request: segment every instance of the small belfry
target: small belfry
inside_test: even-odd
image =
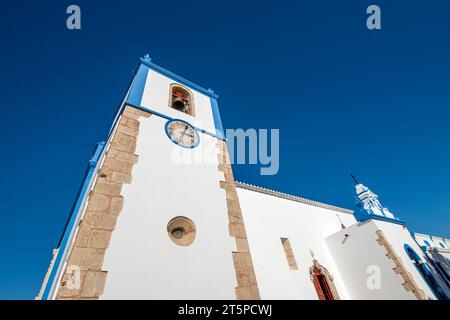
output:
[[[355,183],[355,189],[356,195],[355,197],[357,201],[355,205],[358,209],[354,214],[355,218],[359,221],[365,221],[372,218],[388,219],[392,220],[401,221],[397,218],[396,218],[392,212],[390,212],[388,208],[383,206],[379,200],[378,196],[374,193],[367,187],[361,183],[352,175],[351,175]]]

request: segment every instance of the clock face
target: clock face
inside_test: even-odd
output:
[[[182,120],[169,120],[166,124],[165,128],[167,134],[172,141],[177,144],[183,147],[188,148],[192,148],[196,147],[199,143],[199,136],[196,130],[188,123]]]

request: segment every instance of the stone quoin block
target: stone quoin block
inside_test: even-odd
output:
[[[111,175],[111,179],[109,179],[113,182],[123,184],[127,184],[131,183],[132,179],[132,177],[130,174],[118,172],[113,172]]]
[[[106,210],[109,207],[110,203],[110,199],[111,198],[106,195],[94,192],[91,196],[88,203],[87,210],[92,211],[97,211],[101,212]]]
[[[138,156],[132,153],[125,152],[121,151],[118,151],[117,155],[114,158],[118,160],[119,160],[133,164],[136,164],[138,160]]]
[[[135,145],[137,141],[136,137],[127,135],[120,132],[116,132],[114,138],[114,142],[118,144],[127,145]]]
[[[121,211],[123,207],[124,199],[122,196],[111,197],[111,203],[110,208],[108,213],[114,215],[118,215]]]
[[[117,149],[117,150],[126,152],[130,153],[134,153],[136,149],[136,144],[125,144],[114,141],[111,144],[111,149]]]
[[[108,230],[112,230],[115,228],[116,220],[116,216],[114,215],[107,214],[95,212],[87,212],[83,220],[82,224],[87,227]]]
[[[140,126],[140,125],[139,121],[128,117],[124,115],[120,120],[119,123],[120,125],[125,126],[129,128],[138,130]]]
[[[131,174],[132,172],[133,163],[128,162],[111,158],[106,158],[105,162],[104,162],[103,166],[110,169],[110,170],[128,174]]]
[[[109,242],[111,238],[111,231],[93,229],[90,235],[88,242],[88,247],[93,248],[105,249],[109,246]]]
[[[60,290],[58,292],[58,296],[61,298],[68,298],[72,297],[73,298],[78,296],[81,292],[83,284],[85,280],[86,275],[86,271],[81,271],[79,272],[66,272],[63,276],[61,282]],[[80,279],[76,279],[77,276]]]
[[[129,118],[135,119],[139,119],[139,117],[143,117],[148,118],[150,115],[150,113],[140,110],[130,106],[126,106],[124,111],[123,114],[125,116]]]
[[[119,125],[117,129],[117,132],[120,133],[134,137],[137,137],[139,133],[140,132],[136,129],[131,128],[126,126],[120,125]]]
[[[122,115],[122,117],[124,117],[128,119],[137,120],[140,118],[140,115],[136,114],[133,110],[133,108],[126,107]]]
[[[88,227],[84,226],[80,226],[76,239],[75,244],[75,246],[82,247],[86,247],[87,243],[89,239],[90,235],[92,229]]]
[[[89,271],[87,273],[83,289],[82,290],[81,295],[83,298],[87,297],[98,298],[103,293],[104,285],[106,280],[107,272],[103,271]]]
[[[114,196],[116,195],[120,195],[122,186],[122,184],[118,183],[114,183],[100,180],[98,180],[95,188],[96,192],[103,194]]]
[[[79,266],[81,270],[100,270],[103,262],[104,256],[104,249],[90,248],[74,247],[70,259],[70,264]]]

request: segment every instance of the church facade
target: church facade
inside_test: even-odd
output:
[[[52,259],[37,299],[312,299],[317,300],[360,299],[448,299],[450,295],[450,240],[410,232],[402,221],[382,205],[376,194],[355,179],[357,210],[353,211],[235,181],[232,170],[217,102],[217,95],[155,64],[147,56],[142,58],[114,120],[106,141],[98,143],[88,164],[83,182],[64,231]],[[183,161],[208,155],[208,163]]]

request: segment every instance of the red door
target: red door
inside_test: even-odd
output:
[[[313,272],[313,281],[320,301],[321,300],[335,300],[333,296],[327,281],[326,277],[322,274],[318,268],[314,267]]]

